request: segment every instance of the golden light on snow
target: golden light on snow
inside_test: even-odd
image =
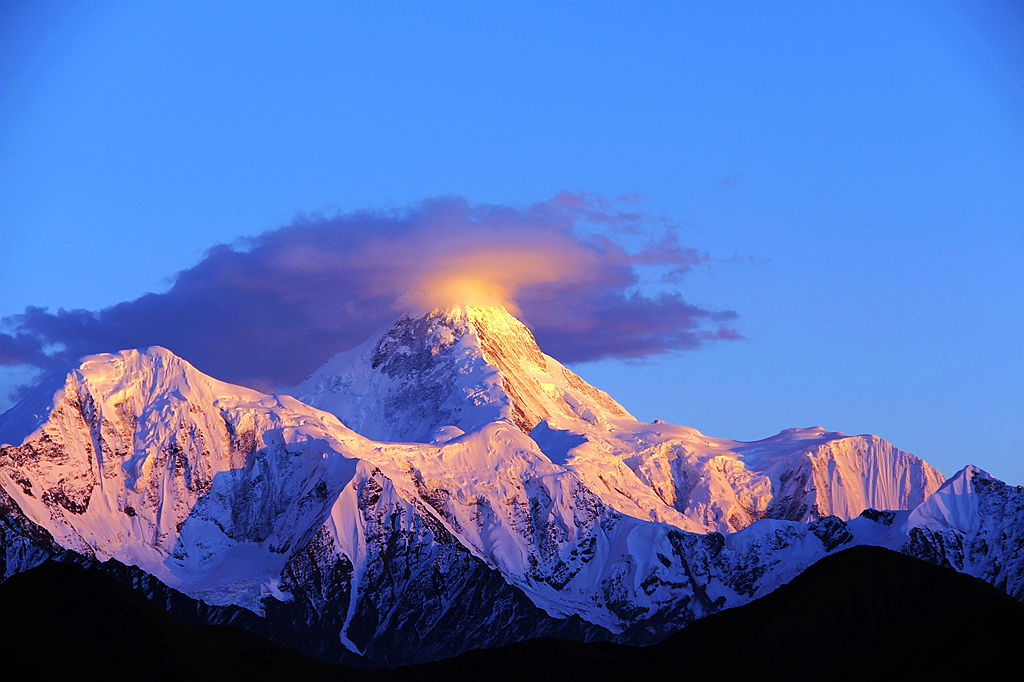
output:
[[[427,309],[473,306],[478,307],[503,306],[513,312],[519,312],[514,299],[524,286],[564,281],[580,276],[585,270],[584,258],[577,254],[553,250],[484,249],[461,254],[440,261],[420,279],[413,296],[416,303]]]
[[[431,307],[450,307],[458,304],[480,307],[503,305],[507,307],[512,299],[511,293],[507,287],[498,282],[488,281],[470,276],[456,275],[430,278],[426,283],[428,288],[424,292],[424,303],[433,302]]]

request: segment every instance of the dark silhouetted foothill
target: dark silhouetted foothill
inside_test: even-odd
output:
[[[669,670],[681,676],[715,674],[727,679],[753,674],[759,679],[801,679],[811,674],[831,679],[852,679],[874,674],[877,679],[977,671],[1016,654],[1024,633],[1024,606],[981,580],[880,548],[854,547],[824,558],[784,587],[754,602],[704,618],[654,646],[640,647],[550,639],[536,639],[494,649],[471,651],[452,659],[391,670],[364,671],[321,663],[231,626],[194,626],[171,615],[105,572],[51,561],[0,584],[0,607],[12,624],[3,645],[31,663],[39,679],[54,679],[107,665],[152,679],[346,680],[419,681],[450,679],[505,680],[555,680],[650,679]]]

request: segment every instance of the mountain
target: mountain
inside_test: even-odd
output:
[[[511,421],[536,442],[551,461],[572,470],[602,501],[623,514],[666,523],[691,532],[736,531],[763,517],[807,521],[833,515],[850,520],[866,509],[906,509],[916,506],[943,483],[943,475],[923,461],[875,436],[848,436],[819,428],[789,429],[765,440],[749,443],[708,437],[693,428],[640,422],[608,396],[541,351],[529,329],[502,307],[468,307],[435,311],[419,317],[405,316],[389,329],[355,349],[337,355],[294,390],[301,401],[331,412],[358,433],[380,440],[441,442],[499,419]]]
[[[544,636],[650,645],[698,619],[766,595],[830,553],[861,544],[889,547],[970,573],[1016,592],[1022,563],[1012,522],[1022,505],[1019,492],[968,471],[948,481],[921,460],[873,436],[847,436],[818,428],[792,429],[752,444],[712,438],[687,427],[639,422],[606,395],[540,352],[528,329],[503,309],[464,308],[401,319],[379,338],[332,360],[303,385],[319,389],[300,396],[336,411],[336,415],[286,395],[270,395],[218,381],[160,347],[86,357],[78,368],[39,389],[0,419],[0,550],[5,578],[70,552],[96,562],[115,560],[143,572],[126,578],[173,610],[186,607],[166,596],[168,587],[209,606],[200,621],[235,623],[323,660],[359,666],[395,666]]]
[[[482,553],[459,538],[422,496],[423,472],[437,467],[438,448],[376,444],[349,430],[332,416],[285,396],[270,396],[212,379],[165,349],[154,347],[88,357],[54,389],[47,385],[0,419],[0,485],[12,515],[1,525],[9,539],[3,548],[12,572],[33,566],[60,548],[100,560],[113,559],[140,568],[175,589],[212,605],[240,606],[273,621],[271,630],[307,630],[300,644],[329,660],[368,656],[384,661],[393,649],[414,660],[439,656],[461,632],[466,647],[496,645],[514,638],[545,635],[602,636],[602,629],[570,617],[553,619],[498,574]],[[504,445],[500,427],[444,449],[452,463],[470,471]],[[422,629],[448,622],[434,637],[422,635]],[[525,467],[533,464],[530,453],[523,453]]]
[[[331,412],[359,433],[376,440],[431,442],[474,430],[499,419],[509,420],[527,434],[545,418],[560,424],[586,423],[608,427],[621,419],[633,420],[630,414],[604,392],[593,387],[539,349],[531,331],[503,307],[464,307],[434,311],[421,317],[405,315],[390,328],[354,349],[336,355],[293,391],[300,400]]]
[[[286,396],[273,397],[212,379],[162,347],[87,357],[52,394],[50,386],[30,397],[0,422],[0,440],[23,444],[0,449],[0,485],[32,522],[47,529],[62,547],[103,560],[110,557],[140,567],[170,585],[213,603],[237,603],[258,609],[259,599],[272,590],[290,549],[306,540],[308,529],[320,522],[357,467],[349,452],[364,440],[325,414]],[[27,415],[35,415],[38,424],[18,438],[10,434],[15,425],[24,425]]]
[[[1015,598],[1024,601],[1024,487],[1007,485],[977,467],[968,466],[954,476],[936,493],[910,513],[906,522],[909,539],[901,549],[906,553],[923,558],[933,563],[973,575],[994,585]]]

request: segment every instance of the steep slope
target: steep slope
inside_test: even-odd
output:
[[[939,491],[908,514],[907,525],[909,539],[901,549],[905,553],[981,578],[1024,602],[1024,487],[1007,485],[977,467],[968,466],[949,479]]]
[[[35,567],[59,553],[62,549],[45,529],[37,525],[27,518],[16,502],[0,487],[0,581]]]
[[[943,475],[921,459],[873,435],[851,436],[818,428],[789,429],[761,441],[745,442],[709,437],[694,429],[666,424],[620,423],[614,433],[581,428],[579,433],[552,430],[545,421],[531,434],[546,452],[555,452],[591,489],[617,510],[638,517],[661,521],[695,532],[740,530],[761,517],[807,522],[828,516],[851,520],[867,509],[911,509],[928,497],[943,483]],[[567,451],[560,452],[559,440],[574,445]]]
[[[313,636],[328,632],[319,650],[303,650],[328,660],[348,660],[330,645],[340,642],[346,649],[378,664],[392,665],[441,658],[469,648],[495,646],[532,637],[555,636],[589,639],[609,637],[610,633],[573,613],[554,618],[536,605],[530,594],[511,586],[507,575],[495,567],[493,548],[473,548],[421,497],[410,491],[410,481],[399,487],[376,466],[361,462],[358,472],[330,510],[330,515],[309,543],[294,553],[282,573],[282,597],[264,600],[267,615],[273,622],[307,623]]]

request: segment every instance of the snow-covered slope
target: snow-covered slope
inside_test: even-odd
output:
[[[660,591],[649,605],[638,590],[640,576],[667,569],[650,549],[655,545],[672,554],[671,527],[638,521],[607,508],[572,472],[550,461],[525,433],[503,419],[442,444],[375,443],[355,434],[329,415],[284,396],[270,396],[213,380],[162,348],[87,357],[54,394],[33,396],[15,414],[19,425],[35,421],[25,437],[10,438],[0,451],[0,487],[10,501],[7,518],[34,524],[61,546],[101,560],[110,557],[142,569],[187,594],[213,604],[240,605],[275,618],[334,629],[333,639],[353,652],[385,658],[397,655],[386,643],[404,642],[401,661],[454,652],[452,638],[462,647],[500,644],[516,637],[556,634],[588,637],[627,630],[638,619],[649,619],[675,604],[678,590]],[[416,632],[432,622],[448,622],[446,637],[412,647]],[[10,548],[37,547],[22,533],[13,535]],[[680,584],[681,561],[668,582]]]
[[[695,532],[740,530],[760,518],[774,518],[805,522],[832,515],[844,519],[856,518],[864,509],[910,509],[925,499],[943,483],[943,476],[924,461],[873,435],[851,436],[819,428],[789,429],[761,441],[745,442],[709,437],[694,429],[661,423],[649,424],[621,424],[613,433],[582,429],[578,444],[564,455],[568,466],[613,507],[630,515],[662,521]],[[571,441],[572,432],[559,432],[541,425],[532,434],[546,451],[556,450],[553,440]]]
[[[1024,487],[1007,485],[977,467],[968,466],[949,479],[941,489],[910,513],[907,522],[909,539],[900,549],[906,553],[970,574],[987,581],[1018,599],[1024,601]]]
[[[290,551],[324,515],[356,468],[348,451],[365,440],[344,428],[334,417],[285,396],[270,396],[212,379],[162,347],[87,357],[54,394],[47,389],[29,397],[0,427],[5,444],[0,451],[0,485],[31,521],[47,529],[61,546],[100,559],[112,558],[140,567],[168,584],[213,603],[244,603],[253,607],[273,584]],[[17,438],[11,428],[31,428]]]

